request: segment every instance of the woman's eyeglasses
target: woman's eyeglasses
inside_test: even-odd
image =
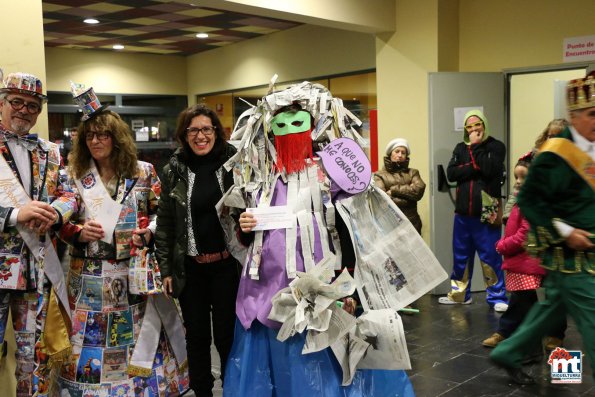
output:
[[[477,122],[472,124],[467,125],[466,124],[464,128],[468,131],[470,131],[474,128],[478,128],[484,125],[483,124],[482,122]]]
[[[85,139],[88,141],[92,141],[95,136],[100,141],[104,141],[111,137],[111,133],[109,131],[99,132],[90,131],[85,133]]]
[[[189,138],[193,138],[197,136],[199,132],[200,133],[201,133],[206,137],[213,135],[215,131],[215,127],[213,126],[206,126],[201,128],[191,127],[187,128],[187,135]]]

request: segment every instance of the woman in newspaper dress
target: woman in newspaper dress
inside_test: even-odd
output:
[[[180,350],[185,352],[183,329],[171,332],[155,321],[153,302],[162,302],[158,298],[171,303],[171,312],[176,313],[174,302],[158,295],[143,296],[130,294],[128,287],[128,271],[132,245],[141,246],[143,237],[149,243],[152,238],[160,183],[152,164],[137,161],[135,145],[127,124],[114,112],[104,110],[96,113],[78,126],[78,138],[69,157],[70,186],[81,202],[79,214],[61,229],[61,236],[70,246],[70,266],[67,280],[69,300],[72,311],[72,326],[71,339],[73,354],[62,369],[60,379],[61,395],[80,396],[139,396],[178,395],[188,389],[188,381],[185,354],[177,354]],[[139,220],[144,218],[151,222],[148,227],[139,228]],[[152,322],[152,327],[142,327]],[[148,328],[156,329],[152,334]]]
[[[304,206],[303,211],[296,209],[297,223],[292,228],[267,230],[254,236],[242,276],[236,304],[237,323],[233,347],[227,365],[223,390],[225,397],[300,397],[323,396],[327,397],[414,396],[412,386],[403,370],[357,370],[349,382],[345,382],[345,374],[330,347],[312,353],[302,354],[306,334],[300,331],[282,342],[276,339],[282,335],[280,322],[269,317],[274,310],[273,297],[296,277],[295,273],[320,266],[324,258],[335,258],[328,247],[332,240],[339,244],[327,231],[327,218],[337,194],[346,194],[344,189],[340,192],[328,186],[325,172],[317,162],[313,161],[312,134],[315,124],[312,115],[295,101],[288,106],[282,106],[262,118],[268,121],[263,130],[272,131],[276,156],[274,174],[282,174],[277,178],[273,178],[268,192],[263,191],[257,198],[258,203],[269,199],[267,206]],[[256,217],[247,212],[242,212],[239,222],[243,233],[240,237],[246,243],[245,233],[250,233],[257,224]],[[345,245],[342,240],[343,255],[342,265],[354,266],[353,248],[349,242]],[[352,315],[355,309],[352,295],[339,304]],[[322,198],[327,216],[323,215],[322,207],[317,203],[324,185],[327,189]],[[371,177],[371,170],[362,189],[366,188]],[[259,114],[247,122],[249,127]],[[342,236],[349,240],[349,233]]]

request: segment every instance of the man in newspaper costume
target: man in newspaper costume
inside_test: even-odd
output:
[[[231,249],[244,265],[236,305],[238,320],[234,342],[225,374],[224,396],[361,396],[384,395],[413,396],[413,390],[404,370],[410,367],[402,325],[397,310],[412,302],[448,276],[403,214],[382,191],[370,185],[371,167],[358,143],[363,140],[353,127],[362,123],[321,85],[305,82],[265,97],[246,113],[247,122],[233,131],[232,139],[240,139],[238,154],[226,164],[234,170],[235,185],[220,202],[223,223],[231,235],[233,226],[224,207],[240,212],[241,242],[250,244],[246,253],[239,244]],[[353,297],[356,285],[365,313],[357,319],[352,314],[354,310]],[[355,281],[345,270],[330,284],[336,270],[355,265]],[[312,145],[319,151],[320,158],[314,158]]]
[[[77,207],[73,196],[61,193],[60,173],[62,169],[59,146],[30,133],[47,99],[43,94],[41,80],[28,73],[9,73],[4,81],[4,87],[0,89],[0,108],[2,119],[0,126],[0,344],[3,344],[10,310],[16,339],[16,370],[17,396],[40,396],[49,394],[50,367],[70,355],[70,346],[67,329],[71,324],[63,272],[53,244],[55,233],[62,223],[67,222]],[[2,385],[3,393],[9,393],[6,385]]]

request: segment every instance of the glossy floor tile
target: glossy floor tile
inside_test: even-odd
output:
[[[417,397],[454,396],[458,397],[541,396],[561,397],[580,396],[595,396],[595,391],[588,357],[583,359],[582,384],[550,384],[550,369],[545,356],[541,361],[524,367],[536,380],[537,384],[530,386],[519,386],[510,382],[505,371],[497,368],[489,361],[488,356],[491,349],[482,346],[481,342],[495,331],[501,314],[496,312],[485,303],[485,292],[473,293],[473,303],[469,305],[439,305],[437,296],[425,295],[413,305],[420,310],[419,314],[402,316],[407,339],[412,368],[408,373]],[[564,346],[570,350],[582,350],[582,340],[571,319],[565,337]]]

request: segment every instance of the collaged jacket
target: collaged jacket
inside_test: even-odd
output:
[[[391,161],[389,157],[384,157],[384,161],[385,167],[374,175],[374,181],[379,188],[387,193],[398,207],[407,217],[419,233],[421,233],[422,222],[417,209],[417,203],[423,196],[425,191],[426,185],[420,176],[419,171],[408,167],[409,161],[402,165]]]
[[[71,246],[71,257],[119,260],[130,259],[130,243],[132,236],[131,231],[138,228],[138,219],[145,216],[150,221],[154,221],[156,216],[158,199],[161,191],[161,184],[152,164],[146,162],[138,161],[138,175],[133,178],[123,178],[118,184],[115,201],[123,205],[114,233],[114,239],[111,245],[101,241],[91,244],[77,242],[85,220],[85,204],[78,193],[73,180],[69,180],[68,189],[76,194],[79,205],[79,210],[69,223],[65,223],[60,231],[60,238]]]
[[[58,145],[39,139],[37,145],[34,150],[30,152],[31,166],[31,186],[24,188],[31,199],[48,203],[58,212],[62,223],[68,222],[72,214],[77,211],[78,207],[73,195],[63,191],[60,175],[64,173]],[[19,262],[17,269],[20,274],[17,289],[22,290],[28,290],[36,288],[37,278],[36,264],[28,262],[29,258],[33,258],[15,226],[8,226],[8,221],[14,207],[0,207],[0,274],[7,276],[11,266],[5,261],[10,258],[18,258]],[[0,141],[0,152],[18,180],[21,180],[13,157],[5,142]],[[2,186],[2,195],[5,189],[15,189],[12,185]],[[55,233],[50,229],[50,238],[55,239]],[[1,282],[0,289],[3,289]]]

